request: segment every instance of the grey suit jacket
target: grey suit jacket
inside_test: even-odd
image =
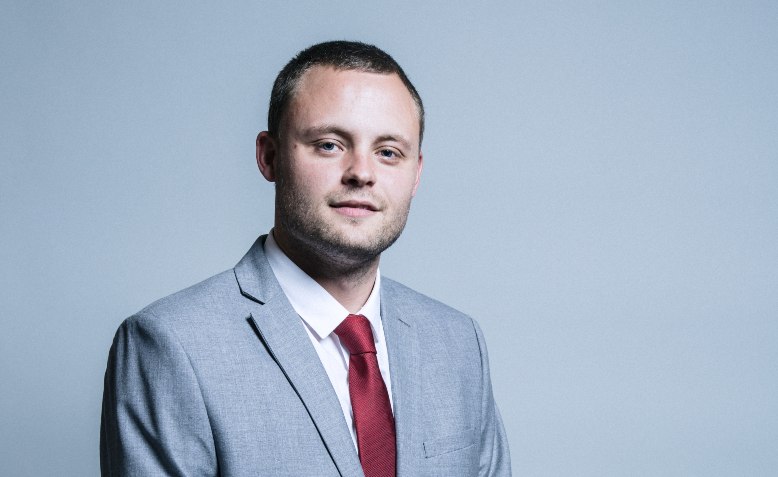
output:
[[[127,320],[119,327],[110,351],[105,379],[100,447],[102,475],[173,476],[363,476],[359,460],[334,390],[299,318],[284,295],[263,253],[264,235],[234,268],[152,304]],[[510,461],[504,430],[492,394],[486,350],[480,330],[470,317],[388,279],[382,278],[381,312],[388,349],[397,437],[397,476],[443,476],[510,475]]]

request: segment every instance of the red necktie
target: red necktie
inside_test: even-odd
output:
[[[376,356],[376,351],[370,324],[365,316],[351,314],[334,330],[350,354],[348,381],[360,459],[365,477],[394,477],[396,461],[395,427],[390,403],[386,387],[381,375]]]

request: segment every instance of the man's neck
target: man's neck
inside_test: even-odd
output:
[[[304,269],[311,277],[329,293],[345,308],[351,313],[357,313],[367,301],[372,291],[375,281],[377,268],[373,268],[372,273],[368,272],[359,278],[351,276],[345,277],[326,277],[322,276],[318,277],[312,275]]]
[[[367,301],[375,284],[380,256],[363,263],[346,265],[329,261],[325,257],[312,253],[308,253],[301,247],[293,247],[286,243],[285,237],[281,237],[274,231],[274,239],[276,243],[286,256],[330,294],[345,308],[351,313],[357,313]]]

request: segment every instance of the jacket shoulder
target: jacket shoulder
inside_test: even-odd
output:
[[[464,327],[472,332],[475,322],[472,317],[452,307],[388,278],[382,277],[382,286],[384,294],[391,304],[404,309],[408,314],[419,317],[425,324],[434,326],[457,327]]]
[[[190,323],[200,317],[212,317],[235,307],[236,295],[240,295],[240,290],[237,284],[233,268],[220,273],[198,283],[160,299],[148,305],[126,320],[141,322],[151,320],[169,322],[169,324],[184,320]]]

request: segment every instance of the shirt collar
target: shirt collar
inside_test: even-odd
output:
[[[267,259],[276,278],[292,306],[315,334],[320,341],[329,336],[334,330],[350,313],[339,302],[314,280],[297,266],[280,248],[274,239],[272,229],[265,241],[264,248]],[[375,331],[381,327],[380,314],[380,270],[376,274],[374,286],[366,302],[358,313],[365,316],[370,322],[373,329],[373,335],[376,343],[382,334]]]

